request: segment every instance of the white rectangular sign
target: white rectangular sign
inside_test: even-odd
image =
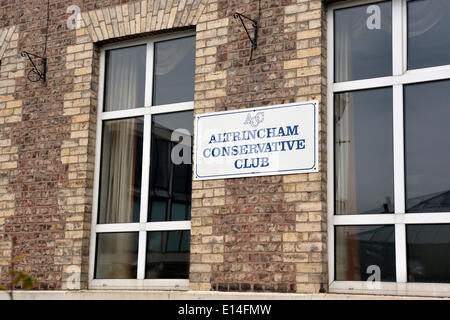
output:
[[[318,172],[318,101],[306,102],[230,111],[196,115],[195,124],[194,167],[194,180],[203,180],[258,176]]]

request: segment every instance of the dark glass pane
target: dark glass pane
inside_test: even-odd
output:
[[[407,239],[408,282],[429,282],[450,283],[450,224],[444,225],[406,225]]]
[[[188,220],[188,210],[190,206],[186,203],[182,203],[172,202],[172,206],[171,211],[172,209],[171,216],[171,221],[175,221]]]
[[[146,279],[187,279],[189,272],[189,246],[190,232],[187,230],[179,231],[148,232],[147,243]]]
[[[450,64],[450,35],[450,0],[416,0],[414,1],[408,1],[407,5],[408,15],[408,69],[413,69]]]
[[[99,206],[99,216],[98,223],[102,224],[109,223],[126,223],[139,221],[141,190],[142,161],[143,141],[143,117],[126,119],[105,121],[103,123],[101,168],[100,181]]]
[[[335,127],[335,214],[355,214],[388,213],[394,212],[393,161],[393,151],[392,88],[380,88],[382,89],[366,90],[336,94],[334,115]]]
[[[183,102],[192,101],[194,97],[195,52],[195,37],[186,37],[183,38],[155,43],[154,56],[153,101],[153,105],[159,105]]]
[[[158,200],[158,198],[154,197],[151,202],[151,221],[153,222],[162,221],[166,221],[167,209],[167,200]]]
[[[336,226],[336,233],[335,257],[336,261],[336,280],[341,281],[351,280],[352,281],[366,281],[374,272],[367,268],[370,266],[375,266],[379,267],[381,281],[396,281],[395,242],[395,231],[394,226],[373,225],[375,226]]]
[[[193,125],[193,111],[187,111],[185,112],[180,112],[157,115],[152,117],[152,129],[150,181],[149,222],[161,221],[190,220],[190,214],[191,195],[192,187],[192,175],[191,152]]]
[[[146,45],[137,46],[111,50],[106,51],[105,93],[104,96],[104,111],[112,111],[136,108],[144,106],[145,98],[145,81],[146,59]]]
[[[96,260],[95,279],[132,279],[137,277],[138,240],[138,235],[137,231],[132,233],[103,233],[97,234],[97,245]]]
[[[404,93],[405,117],[405,138],[406,204],[407,212],[450,212],[450,128],[449,124],[450,114],[450,80],[410,85],[405,86]]]
[[[347,81],[392,75],[392,18],[391,1],[372,4],[334,10],[334,64],[335,82]]]

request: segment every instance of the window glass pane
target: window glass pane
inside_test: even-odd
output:
[[[335,127],[335,214],[350,214],[389,213],[394,212],[393,162],[393,151],[392,88],[380,88],[382,89],[366,90],[336,94],[334,115]]]
[[[193,121],[193,112],[191,111],[173,113],[156,115],[152,117],[152,129],[150,183],[149,221],[153,222],[158,221],[165,221],[186,220],[190,220],[190,211],[192,183],[191,147],[192,143]]]
[[[194,80],[195,58],[195,37],[186,37],[183,38],[155,43],[154,50],[154,65],[153,88],[153,105],[159,105],[182,102],[191,101],[194,99]]]
[[[444,65],[450,64],[450,35],[450,0],[416,0],[414,1],[409,1],[407,5],[408,15],[408,69],[412,69]]]
[[[132,233],[101,233],[97,235],[97,245],[96,262],[95,279],[132,279],[137,277],[138,238],[138,232],[134,232]]]
[[[146,45],[137,46],[111,50],[106,51],[105,83],[104,106],[104,111],[112,111],[130,109],[143,107],[145,102],[145,81],[146,59]]]
[[[392,75],[392,19],[391,2],[384,2],[341,9],[334,11],[334,64],[335,82],[347,81]]]
[[[450,283],[450,225],[406,225],[407,239],[408,282],[429,282]]]
[[[143,117],[108,121],[103,121],[102,153],[100,183],[99,210],[99,218],[98,223],[126,223],[139,221],[141,180],[142,168],[143,134]]]
[[[375,225],[373,226],[336,226],[336,233],[335,251],[336,259],[336,280],[341,281],[349,280],[352,281],[365,281],[373,274],[375,269],[380,272],[380,281],[396,281],[395,242],[395,233],[394,226],[390,225],[385,226],[381,225]],[[372,265],[374,269],[367,268]]]
[[[146,279],[187,279],[189,272],[189,247],[190,231],[186,230],[181,231],[148,232],[147,241]]]
[[[405,120],[405,138],[406,204],[407,212],[450,212],[450,128],[449,124],[450,114],[450,80],[409,85],[404,88]]]

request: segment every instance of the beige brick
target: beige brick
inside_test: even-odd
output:
[[[301,223],[296,223],[296,231],[299,232],[308,232],[321,231],[321,224],[316,222],[317,223],[311,222],[304,222],[306,223],[299,222]]]
[[[323,271],[323,265],[320,263],[298,263],[297,262],[296,267],[297,272],[302,273],[319,273]]]
[[[304,11],[308,10],[308,4],[306,3],[302,4],[299,4],[287,6],[285,8],[285,14],[287,15],[302,12],[306,12]]]
[[[211,235],[212,233],[212,226],[204,226],[202,227],[192,227],[191,230],[191,235]]]
[[[292,60],[284,62],[284,69],[290,69],[299,68],[307,66],[307,60],[305,59],[298,59],[296,60]]]
[[[321,50],[323,50],[319,47],[315,47],[315,48],[306,49],[298,50],[297,53],[297,57],[300,58],[310,57],[315,56],[320,56],[321,54]]]
[[[204,263],[222,263],[223,261],[223,255],[219,254],[203,254],[201,260]]]
[[[316,202],[308,202],[300,203],[296,204],[295,209],[296,211],[301,212],[317,211],[321,211],[322,209],[322,202],[318,201]]]
[[[211,265],[205,264],[191,264],[190,267],[190,271],[191,273],[198,272],[211,272]]]

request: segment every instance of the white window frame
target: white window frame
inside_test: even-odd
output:
[[[145,279],[146,249],[147,231],[160,231],[191,230],[191,221],[147,222],[150,172],[151,131],[152,115],[194,110],[194,101],[156,106],[152,106],[154,47],[154,43],[162,41],[186,37],[195,36],[195,31],[172,33],[139,40],[133,40],[107,45],[101,48],[100,55],[100,60],[96,138],[96,146],[92,216],[89,265],[89,277],[88,285],[89,289],[124,289],[189,290],[189,279]],[[140,116],[144,117],[142,175],[141,189],[140,218],[138,223],[97,224],[98,217],[99,183],[100,177],[102,142],[102,125],[104,120],[121,119]],[[103,112],[103,105],[105,78],[105,51],[113,49],[124,48],[143,44],[147,45],[146,66],[145,107],[141,108]],[[94,279],[96,259],[96,246],[97,234],[111,232],[139,232],[138,248],[137,279]]]
[[[392,76],[334,83],[334,10],[344,8],[385,1],[375,0],[351,1],[329,5],[327,12],[327,98],[328,102],[327,123],[328,136],[327,143],[328,163],[327,167],[328,219],[328,253],[329,291],[339,293],[387,294],[402,295],[450,296],[450,284],[438,283],[417,283],[407,282],[406,229],[406,224],[450,224],[450,213],[405,213],[405,191],[403,97],[403,86],[408,84],[450,79],[450,65],[410,70],[407,70],[407,5],[407,0],[392,0],[392,53],[393,57]],[[364,89],[379,88],[382,87],[393,87],[393,138],[394,160],[394,214],[334,215],[334,95],[336,93]],[[368,225],[381,225],[383,224],[395,225],[396,282],[381,282],[378,288],[374,289],[370,288],[365,281],[335,281],[335,226]]]

